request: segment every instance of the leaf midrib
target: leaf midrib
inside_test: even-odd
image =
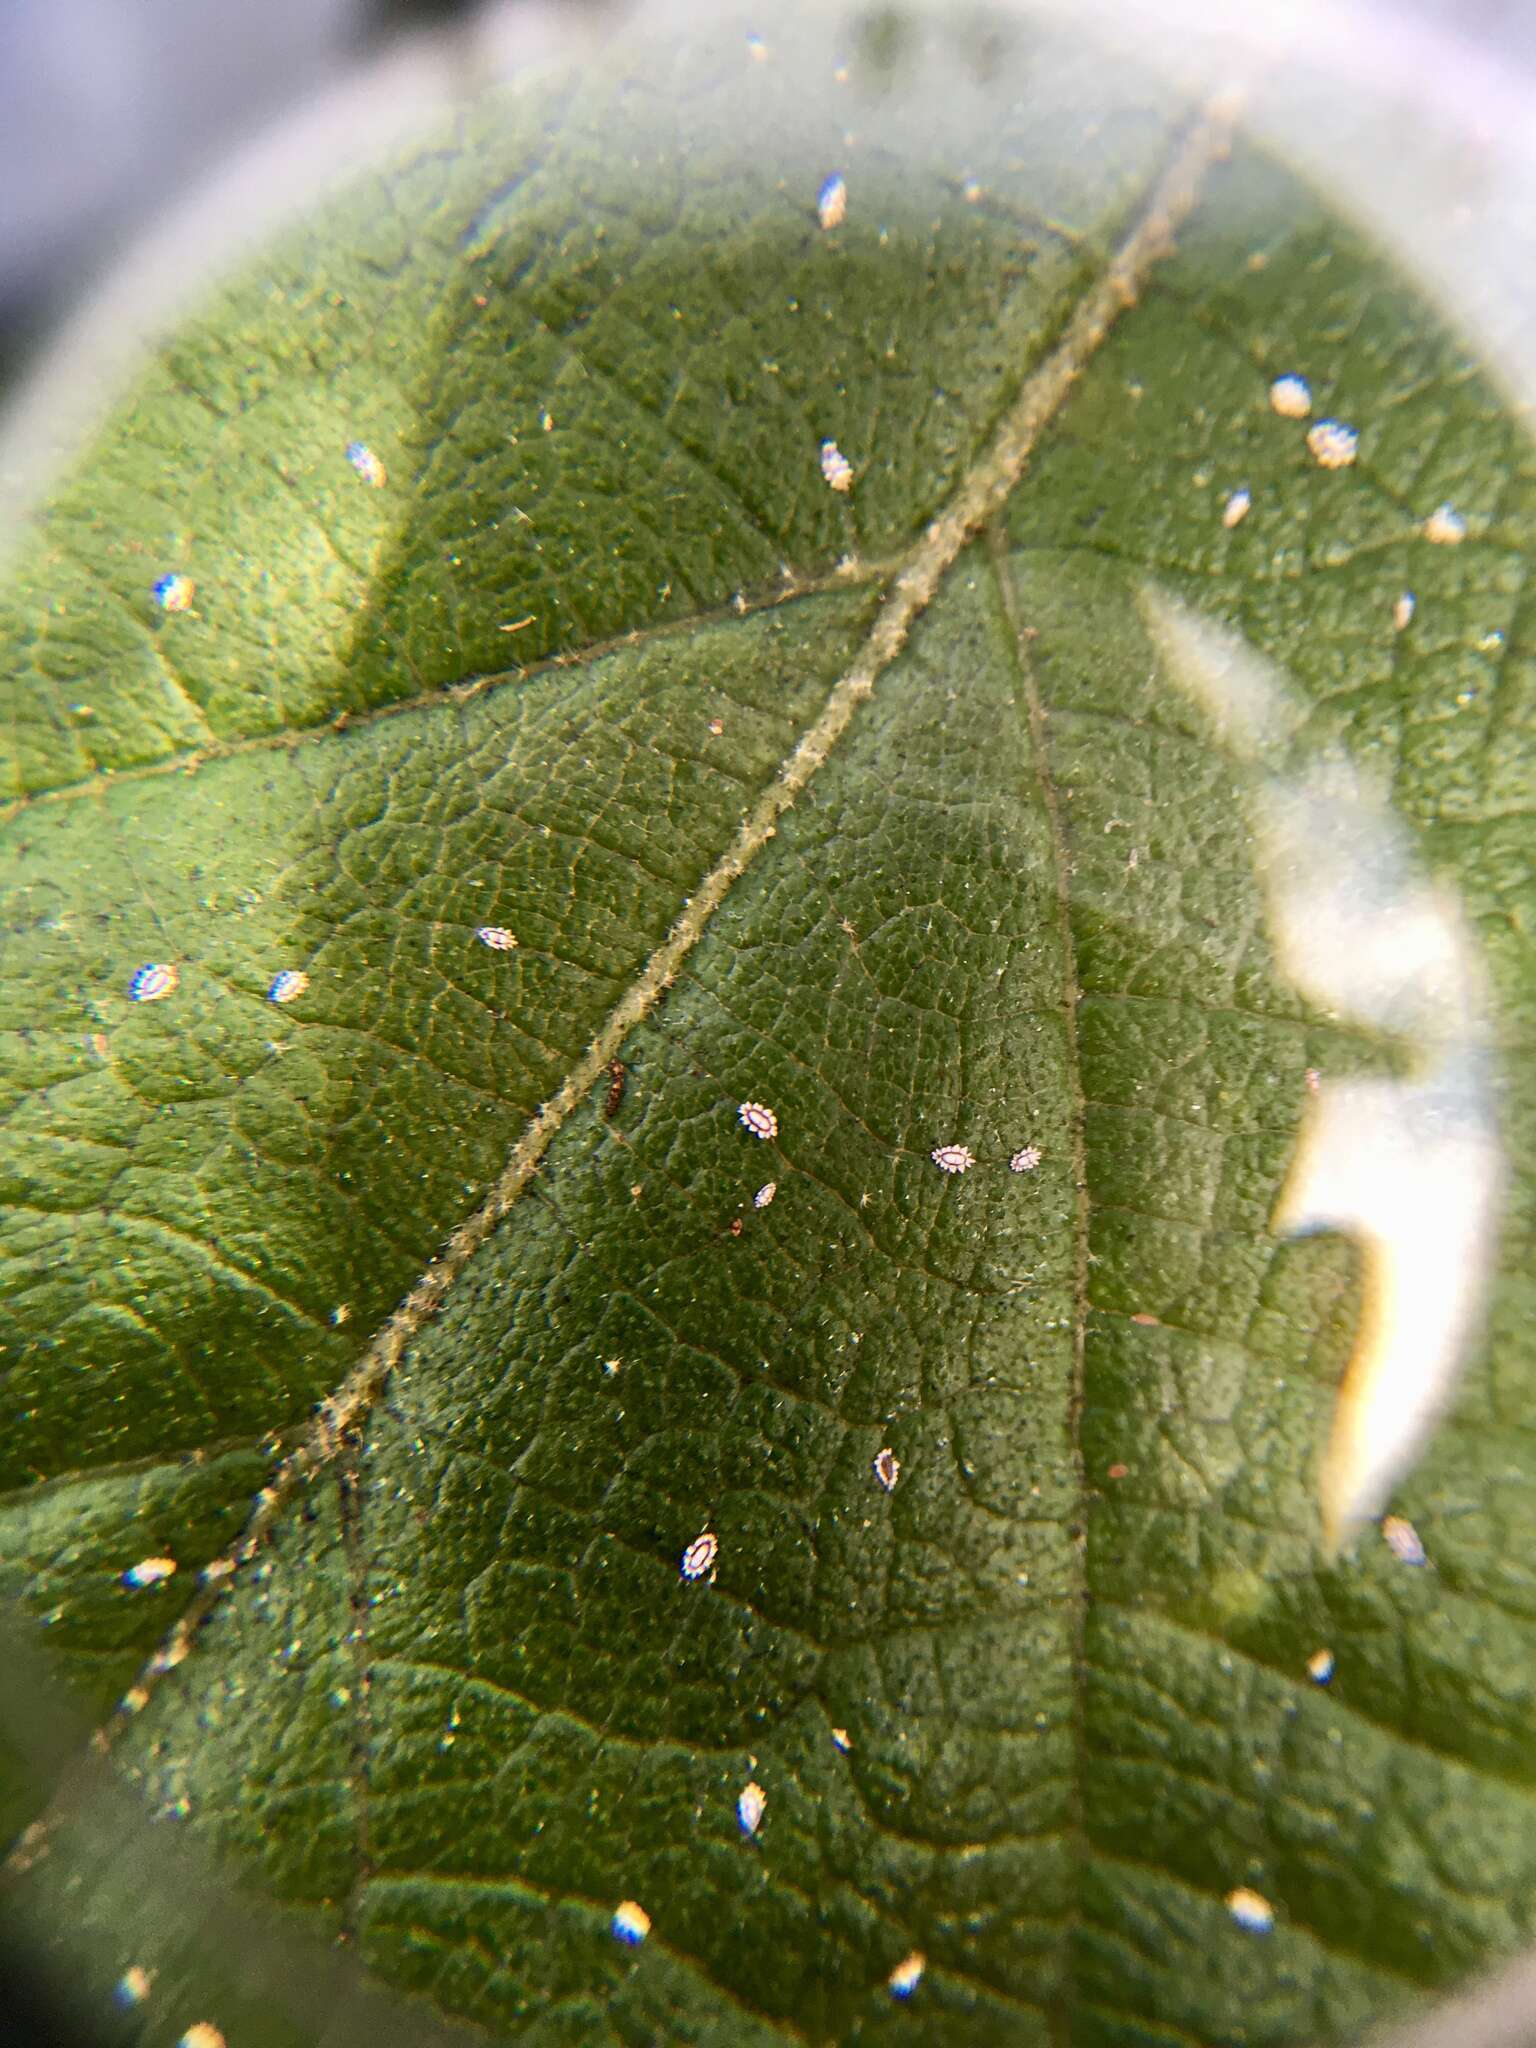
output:
[[[461,1223],[334,1393],[320,1405],[305,1439],[275,1468],[233,1550],[206,1568],[197,1591],[148,1665],[93,1739],[92,1750],[103,1754],[144,1709],[160,1677],[186,1660],[213,1605],[262,1546],[302,1484],[331,1463],[361,1425],[411,1340],[443,1308],[454,1285],[527,1186],[568,1115],[588,1098],[625,1041],[670,987],[737,880],[776,833],[777,824],[835,750],[883,671],[897,658],[957,557],[1008,501],[1041,434],[1061,409],[1090,359],[1173,246],[1175,229],[1196,205],[1207,171],[1227,153],[1233,110],[1213,104],[1196,117],[1173,149],[1131,226],[1097,279],[1077,301],[1054,348],[1026,377],[985,452],[920,538],[893,567],[871,567],[866,583],[886,577],[886,599],[855,659],[741,823],[731,844],[704,878],[553,1095],[537,1110],[482,1205]],[[701,622],[693,615],[520,670],[459,683],[348,719],[349,726],[479,694],[508,681],[591,660],[614,649],[693,629]],[[190,769],[231,754],[291,747],[332,733],[328,725],[262,737],[18,799],[6,813],[133,779]],[[69,1801],[72,1782],[67,1780],[21,1847],[30,1859]],[[1081,1285],[1076,1325],[1076,1401],[1080,1399]],[[808,594],[813,586],[800,582],[767,602]],[[850,576],[834,574],[825,587],[848,588]],[[741,606],[732,603],[721,616],[740,616]]]

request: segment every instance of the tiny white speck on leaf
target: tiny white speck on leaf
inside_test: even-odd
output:
[[[825,480],[834,491],[845,493],[851,490],[853,477],[852,466],[841,453],[835,440],[823,440],[820,449],[820,466]]]
[[[309,988],[309,975],[301,970],[282,970],[274,978],[267,991],[267,1000],[277,1004],[284,1004],[295,1000]]]
[[[1396,600],[1393,610],[1393,621],[1395,629],[1402,632],[1413,619],[1416,608],[1416,598],[1413,592],[1405,591]]]
[[[891,1448],[887,1446],[882,1448],[873,1459],[872,1468],[877,1481],[886,1492],[893,1492],[899,1480],[901,1468],[900,1463]]]
[[[1382,1520],[1381,1528],[1383,1537],[1395,1558],[1405,1565],[1420,1567],[1428,1564],[1427,1552],[1413,1524],[1405,1518],[1389,1515]]]
[[[509,951],[517,948],[518,942],[514,934],[506,928],[497,926],[483,926],[478,928],[475,935],[479,941],[489,949],[499,951]]]
[[[680,1573],[685,1580],[695,1581],[707,1574],[712,1576],[718,1555],[718,1537],[707,1528],[686,1546],[680,1560]]]
[[[770,1181],[759,1188],[756,1192],[753,1199],[755,1208],[762,1209],[770,1205],[776,1196],[777,1188],[776,1182]]]
[[[187,610],[192,603],[195,587],[191,578],[179,573],[169,573],[159,578],[153,586],[153,597],[165,612],[178,613]]]
[[[1355,463],[1358,446],[1358,433],[1336,419],[1323,419],[1309,429],[1306,439],[1308,448],[1318,465],[1329,470],[1344,467]]]
[[[207,2021],[200,2021],[187,2028],[181,2037],[177,2048],[227,2048],[226,2037],[218,2027]]]
[[[1274,413],[1286,418],[1304,418],[1309,414],[1311,407],[1311,396],[1309,384],[1299,375],[1287,374],[1275,379],[1270,387],[1269,401]]]
[[[748,1100],[741,1103],[738,1109],[739,1120],[746,1130],[761,1140],[770,1140],[778,1135],[778,1120],[774,1111],[763,1104]]]
[[[737,1812],[739,1824],[743,1832],[749,1836],[755,1835],[762,1820],[766,1804],[766,1793],[758,1783],[751,1781],[741,1790],[737,1800]]]
[[[1010,1171],[1016,1174],[1031,1171],[1039,1165],[1042,1155],[1040,1148],[1031,1145],[1022,1148],[1013,1154],[1009,1162]]]
[[[179,985],[179,970],[175,964],[162,963],[142,966],[135,973],[129,985],[129,999],[136,1002],[150,1002],[160,1000],[172,994]]]
[[[835,1727],[830,1732],[835,1746],[843,1753],[848,1753],[852,1748],[851,1740],[846,1729]]]
[[[619,1904],[612,1917],[612,1931],[616,1938],[629,1946],[637,1946],[645,1940],[651,1929],[651,1919],[647,1912],[636,1901],[626,1900]]]
[[[363,482],[373,488],[382,488],[387,480],[386,467],[377,455],[366,443],[355,441],[348,444],[345,451],[346,458],[356,473]]]
[[[847,189],[845,179],[838,173],[832,173],[823,182],[817,195],[817,211],[820,225],[825,231],[839,226],[847,215]]]
[[[910,1997],[917,1987],[926,1969],[926,1958],[921,1952],[913,1950],[891,1972],[887,1982],[892,1996],[903,2000]]]
[[[130,2007],[143,2003],[149,1995],[152,1981],[150,1974],[138,1965],[132,1965],[123,1973],[115,1988],[115,1995],[119,2004]]]
[[[1272,1929],[1274,1922],[1274,1911],[1269,1901],[1260,1893],[1248,1887],[1237,1887],[1228,1894],[1225,1902],[1234,1920],[1245,1929],[1258,1933],[1267,1933]]]
[[[150,1556],[121,1573],[122,1583],[136,1589],[159,1583],[171,1577],[178,1569],[176,1560],[168,1556]]]
[[[945,1174],[962,1174],[970,1170],[975,1163],[974,1156],[968,1147],[962,1144],[946,1143],[935,1147],[930,1155],[934,1164]]]
[[[1331,1681],[1335,1667],[1335,1655],[1330,1649],[1320,1648],[1307,1659],[1307,1669],[1309,1676],[1316,1685],[1325,1686]]]
[[[724,731],[724,722],[719,718],[709,721],[708,730],[712,736],[722,736]]]
[[[1466,520],[1448,503],[1443,503],[1428,517],[1423,529],[1425,538],[1433,543],[1443,545],[1457,545],[1465,538],[1467,530]]]
[[[1250,492],[1245,488],[1233,492],[1227,500],[1223,509],[1222,520],[1223,527],[1229,530],[1236,527],[1247,515],[1251,507],[1252,500]]]

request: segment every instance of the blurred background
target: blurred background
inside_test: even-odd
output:
[[[193,187],[225,155],[356,66],[411,38],[473,43],[487,13],[601,13],[606,0],[542,0],[521,10],[510,0],[0,0],[0,386],[23,364],[90,282],[164,206]],[[1380,11],[1438,28],[1515,71],[1536,71],[1536,10],[1529,0],[1392,0]]]

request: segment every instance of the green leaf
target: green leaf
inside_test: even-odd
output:
[[[1458,338],[1292,174],[1138,75],[1034,31],[881,18],[844,35],[814,15],[754,48],[732,22],[675,49],[623,42],[580,76],[543,71],[309,212],[164,344],[14,553],[0,608],[13,738],[7,839],[0,1583],[110,1744],[119,1783],[40,1768],[36,1729],[10,1728],[13,1906],[98,1996],[130,1964],[153,1973],[147,2040],[213,2016],[235,2044],[386,2038],[375,2006],[293,2007],[275,1947],[207,1935],[184,1859],[214,1848],[277,1914],[272,1943],[342,1940],[421,2032],[462,2019],[511,2042],[1295,2043],[1345,2040],[1529,1940],[1536,1885],[1530,1165],[1530,448]],[[1328,1560],[1317,1480],[1340,1374],[1379,1305],[1343,1238],[1282,1243],[1273,1223],[1313,1085],[1418,1070],[1418,1027],[1318,998],[1279,949],[1260,818],[1266,786],[1340,758],[1386,785],[1404,859],[1464,920],[1494,1020],[1512,1190],[1482,1337],[1453,1416],[1400,1496],[1431,1562],[1408,1568],[1375,1536]],[[1285,745],[1254,759],[1200,700],[1146,621],[1149,586],[1235,637],[1289,694]],[[1359,435],[1357,460],[1327,468],[1269,394],[1284,373]],[[1273,1908],[1269,1934],[1239,1924],[1239,1888]],[[1459,546],[1425,533],[1441,503],[1466,520]],[[132,999],[147,965],[176,968],[168,994]],[[615,1938],[621,1901],[649,1916],[643,1943]]]

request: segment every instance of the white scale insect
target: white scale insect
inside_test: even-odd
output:
[[[755,1208],[762,1209],[770,1205],[775,1198],[777,1191],[777,1185],[775,1181],[770,1181],[759,1188],[753,1198]]]
[[[892,1970],[888,1979],[888,1987],[892,1995],[899,1999],[909,1998],[916,1989],[926,1969],[926,1958],[921,1952],[913,1950]]]
[[[742,1832],[749,1836],[755,1835],[762,1820],[766,1805],[766,1792],[757,1782],[751,1781],[739,1793],[737,1801],[737,1816]]]
[[[825,480],[834,491],[845,493],[851,490],[853,478],[852,466],[841,452],[836,441],[831,439],[822,441],[820,449],[820,466]]]
[[[1009,1162],[1010,1171],[1016,1174],[1034,1170],[1039,1164],[1043,1155],[1038,1147],[1032,1145],[1021,1148],[1013,1154]]]
[[[301,970],[282,970],[275,976],[266,993],[266,999],[276,1004],[284,1004],[295,1000],[305,992],[309,986],[310,979],[307,973]]]
[[[1270,388],[1269,397],[1270,405],[1277,415],[1288,418],[1305,418],[1311,410],[1311,390],[1305,379],[1295,374],[1288,374],[1275,379]]]
[[[128,991],[130,1000],[137,1002],[150,1002],[160,1000],[172,994],[179,985],[179,970],[175,964],[160,963],[141,966],[132,977]]]
[[[962,1174],[970,1170],[975,1163],[974,1155],[966,1145],[954,1143],[945,1143],[934,1148],[930,1155],[934,1164],[945,1174]]]
[[[872,1461],[872,1469],[878,1482],[887,1493],[894,1491],[900,1477],[901,1468],[900,1462],[888,1445],[879,1450]]]
[[[163,1582],[174,1574],[178,1567],[175,1559],[167,1556],[150,1556],[121,1573],[122,1583],[131,1588],[137,1589]]]
[[[770,1140],[778,1135],[778,1120],[774,1110],[764,1105],[751,1100],[740,1103],[738,1110],[739,1120],[746,1130],[761,1140]]]
[[[1325,419],[1316,423],[1307,433],[1307,447],[1320,467],[1334,469],[1354,464],[1358,447],[1358,433],[1337,419]]]
[[[387,480],[385,465],[373,450],[364,442],[354,441],[345,448],[346,458],[362,481],[373,488],[382,488]]]
[[[1239,1926],[1256,1933],[1268,1933],[1274,1925],[1274,1910],[1269,1901],[1260,1893],[1248,1887],[1237,1887],[1228,1894],[1225,1902],[1230,1913]]]
[[[621,1901],[613,1913],[611,1925],[613,1933],[618,1940],[630,1946],[637,1946],[645,1940],[651,1929],[651,1920],[644,1908],[633,1900]]]
[[[1467,530],[1466,520],[1448,503],[1439,505],[1425,523],[1423,530],[1425,538],[1433,543],[1443,545],[1457,545],[1465,538]]]
[[[717,1535],[706,1529],[687,1545],[680,1559],[680,1573],[685,1580],[695,1581],[706,1575],[713,1581],[719,1546]]]
[[[1393,1555],[1400,1563],[1415,1567],[1422,1567],[1428,1564],[1428,1556],[1422,1541],[1413,1524],[1405,1518],[1393,1515],[1384,1517],[1381,1526],[1382,1535]]]
[[[824,180],[818,192],[817,209],[819,223],[823,230],[830,230],[840,225],[846,216],[847,208],[847,189],[845,181],[841,174],[833,172]]]
[[[497,926],[483,926],[478,928],[475,935],[479,941],[489,949],[499,951],[509,951],[517,948],[518,942],[514,934],[506,928]]]

